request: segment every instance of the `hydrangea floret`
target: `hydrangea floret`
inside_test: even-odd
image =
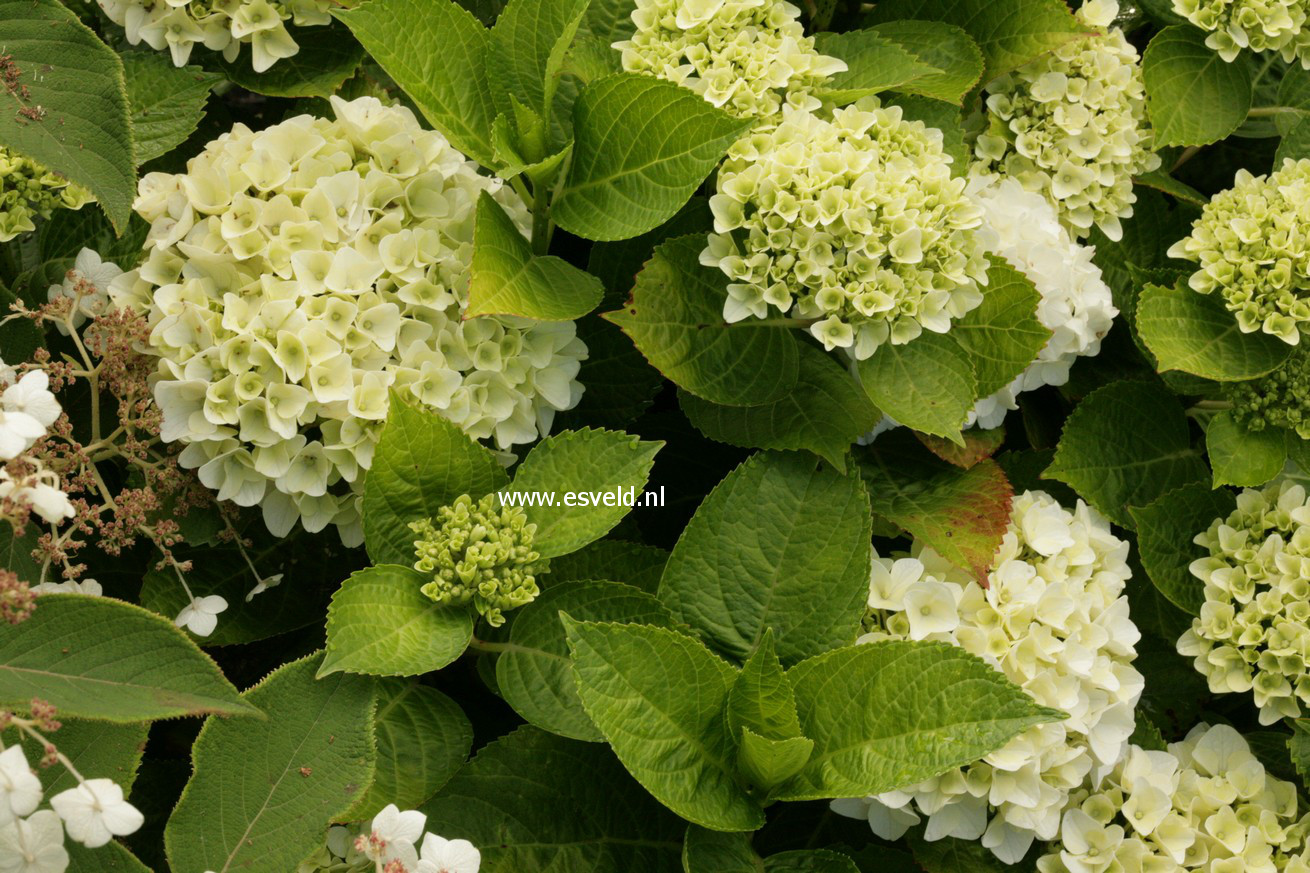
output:
[[[160,359],[155,396],[163,412],[162,438],[188,444],[179,459],[223,498],[244,506],[261,505],[270,531],[285,536],[299,519],[311,533],[335,523],[348,545],[362,540],[356,502],[394,391],[406,401],[442,415],[476,439],[491,439],[503,450],[547,433],[556,411],[574,407],[583,392],[575,377],[586,352],[572,322],[546,323],[508,317],[465,318],[475,203],[488,191],[526,232],[530,219],[522,200],[499,180],[483,175],[439,133],[422,129],[411,112],[365,96],[349,102],[333,97],[336,120],[299,116],[256,133],[239,124],[190,161],[185,175],[151,174],[142,179],[135,209],[152,224],[144,265],[112,283],[115,303],[146,313],[151,327],[150,348]]]
[[[1088,0],[1076,14],[1083,23],[1102,32],[1069,41],[987,86],[988,130],[975,141],[975,155],[986,170],[1017,178],[1027,189],[1044,195],[1058,208],[1061,219],[1076,237],[1085,237],[1095,225],[1112,241],[1122,237],[1121,219],[1131,217],[1135,200],[1132,177],[1159,168],[1161,159],[1152,152],[1152,136],[1146,119],[1145,94],[1139,55],[1120,30],[1110,26],[1119,9],[1114,0]]]
[[[1204,584],[1204,604],[1191,626],[1177,641],[1178,652],[1193,658],[1196,669],[1206,676],[1212,693],[1252,693],[1261,724],[1270,725],[1285,717],[1300,717],[1303,703],[1310,703],[1310,668],[1306,667],[1310,641],[1310,574],[1302,569],[1310,564],[1310,503],[1303,486],[1286,480],[1260,489],[1245,489],[1237,498],[1236,508],[1228,517],[1217,519],[1193,540],[1209,554],[1190,563],[1190,572]]]
[[[99,253],[89,248],[83,248],[76,257],[72,268],[67,271],[61,284],[50,286],[47,294],[49,302],[56,302],[62,299],[71,301],[68,323],[58,322],[56,326],[64,336],[81,327],[88,320],[104,314],[110,309],[109,285],[125,272],[115,264],[102,259]]]
[[[1126,750],[1144,680],[1132,663],[1140,633],[1130,617],[1124,589],[1131,572],[1126,562],[1129,544],[1112,534],[1108,522],[1080,501],[1070,512],[1045,493],[1030,491],[1015,497],[1008,527],[986,577],[987,586],[929,549],[916,546],[911,556],[892,559],[875,556],[872,570],[864,642],[891,639],[948,641],[982,658],[1042,704],[1067,712],[1069,719],[1032,727],[980,762],[904,788],[860,800],[834,801],[834,811],[868,820],[878,836],[895,840],[924,815],[928,820],[924,838],[978,839],[1005,863],[1016,863],[1036,840],[1055,839],[1068,799],[1091,775],[1114,767]]]
[[[731,279],[723,312],[728,323],[780,313],[811,322],[809,330],[827,349],[844,348],[856,359],[868,358],[883,343],[903,344],[917,338],[924,329],[940,333],[983,300],[978,285],[987,283],[987,263],[977,232],[983,212],[965,193],[967,180],[951,176],[951,158],[942,150],[942,132],[904,118],[900,108],[869,97],[834,111],[830,120],[805,110],[785,109],[780,125],[745,137],[732,147],[718,175],[717,192],[711,199],[715,230],[700,258],[702,264],[718,268]]]
[[[1296,346],[1303,330],[1310,329],[1310,241],[1306,230],[1310,217],[1310,159],[1288,160],[1270,175],[1255,176],[1243,169],[1237,171],[1233,187],[1213,197],[1193,225],[1191,234],[1169,247],[1168,256],[1198,263],[1199,267],[1188,279],[1191,289],[1204,294],[1219,292],[1244,333],[1261,331]]]
[[[439,603],[472,604],[491,626],[500,626],[504,621],[504,612],[526,605],[540,593],[535,577],[548,569],[548,561],[532,548],[536,529],[521,506],[499,506],[496,494],[488,495],[476,501],[466,494],[440,509],[436,517],[412,522],[408,526],[419,537],[414,543],[417,559],[413,568],[433,579],[422,586],[422,594]]]
[[[74,516],[75,511],[56,471],[48,468],[41,458],[30,452],[50,431],[62,414],[61,405],[50,389],[49,375],[42,369],[30,369],[19,378],[15,369],[7,366],[0,359],[0,519],[20,530],[29,514],[35,514],[47,523],[58,524]]]
[[[1305,873],[1310,867],[1305,838],[1310,821],[1298,817],[1297,787],[1270,774],[1253,753],[1244,737],[1229,725],[1200,725],[1191,730],[1184,740],[1157,751],[1134,747],[1097,787],[1080,789],[1062,818],[1061,837],[1037,863],[1039,873],[1085,873],[1104,870],[1161,871],[1203,870],[1209,873]]]
[[[1305,27],[1310,11],[1310,3],[1305,0],[1173,0],[1173,11],[1209,33],[1205,43],[1228,62],[1233,62],[1244,48],[1257,52],[1277,52],[1288,64],[1298,59],[1304,68],[1310,69],[1310,30]]]
[[[822,103],[811,93],[835,74],[848,69],[843,61],[820,54],[814,48],[814,38],[804,35],[799,8],[783,0],[637,0],[631,16],[636,30],[629,39],[614,43],[626,71],[653,75],[690,89],[714,105],[738,117],[767,123],[778,119],[783,106],[816,110]]]
[[[467,840],[445,838],[426,830],[426,814],[415,810],[401,810],[395,803],[389,804],[376,814],[363,833],[353,835],[350,828],[338,825],[329,828],[325,845],[298,866],[295,873],[394,873],[478,873],[481,863],[481,852]]]
[[[53,172],[36,162],[0,146],[0,243],[9,241],[21,234],[35,229],[35,218],[48,218],[57,208],[79,209],[93,199],[89,191]]]
[[[251,45],[251,65],[255,72],[264,72],[279,60],[296,55],[300,48],[287,27],[288,23],[303,27],[327,25],[332,21],[329,11],[334,5],[328,0],[96,0],[110,20],[124,28],[128,42],[134,46],[144,42],[155,50],[168,50],[175,66],[185,66],[196,44],[214,51],[221,51],[226,61],[236,61],[242,43]]]
[[[1310,440],[1310,343],[1296,347],[1286,361],[1275,370],[1256,379],[1222,384],[1224,394],[1231,405],[1231,414],[1247,431],[1258,432],[1270,428],[1285,428],[1294,432],[1302,439]]]

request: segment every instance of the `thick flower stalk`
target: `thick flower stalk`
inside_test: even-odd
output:
[[[58,208],[79,209],[93,199],[89,191],[54,173],[38,163],[0,146],[0,243],[9,241],[21,234],[35,229],[35,218],[47,218]]]
[[[1193,657],[1196,669],[1206,676],[1213,693],[1252,693],[1262,725],[1274,724],[1284,717],[1300,717],[1303,703],[1310,703],[1310,670],[1307,666],[1310,638],[1310,581],[1301,569],[1310,557],[1310,501],[1303,486],[1284,481],[1259,490],[1246,489],[1238,496],[1236,509],[1226,518],[1217,519],[1193,541],[1207,550],[1209,555],[1191,562],[1190,572],[1204,584],[1204,606],[1177,644],[1180,654]]]
[[[1144,86],[1138,53],[1118,28],[1110,27],[1119,7],[1113,0],[1088,0],[1077,13],[1083,23],[1102,32],[1068,42],[987,86],[988,131],[977,138],[974,153],[985,169],[1016,178],[1029,190],[1042,194],[1056,206],[1062,220],[1076,238],[1086,236],[1095,225],[1116,242],[1123,235],[1120,220],[1131,216],[1135,200],[1132,177],[1159,168],[1160,158],[1152,152],[1152,136],[1146,119]]]
[[[255,72],[264,72],[279,60],[297,55],[299,47],[288,28],[289,23],[299,27],[328,25],[331,21],[329,10],[334,5],[328,0],[96,0],[111,21],[124,27],[128,42],[133,45],[144,42],[153,49],[169,51],[176,67],[185,66],[196,44],[221,53],[228,62],[236,61],[242,43],[251,46],[251,64]]]
[[[1071,513],[1043,492],[1027,492],[1015,498],[1010,523],[988,573],[987,586],[930,550],[916,547],[915,557],[874,558],[865,642],[889,639],[948,641],[980,657],[1043,704],[1069,713],[1067,720],[1032,727],[978,763],[914,785],[861,800],[833,802],[835,811],[869,820],[875,834],[893,840],[926,815],[925,839],[978,839],[1007,864],[1019,861],[1034,840],[1055,839],[1068,798],[1093,774],[1119,762],[1134,726],[1134,707],[1143,689],[1143,676],[1132,666],[1139,632],[1129,616],[1124,587],[1131,574],[1126,561],[1129,545],[1115,536],[1104,519],[1080,501]]]
[[[1310,867],[1305,838],[1310,821],[1298,817],[1297,787],[1270,774],[1249,748],[1247,741],[1230,726],[1199,724],[1183,741],[1169,745],[1167,751],[1149,751],[1135,746],[1104,780],[1094,787],[1081,789],[1063,816],[1060,838],[1036,864],[1040,873],[1084,873],[1107,870],[1174,871],[1202,870],[1211,873],[1305,873]]]
[[[136,210],[152,223],[146,263],[113,284],[115,302],[148,314],[151,350],[160,357],[155,395],[163,411],[163,439],[187,444],[180,460],[223,498],[244,506],[261,505],[270,531],[285,536],[299,519],[311,533],[335,523],[348,545],[362,540],[357,500],[390,404],[389,392],[444,416],[476,439],[493,439],[500,449],[534,440],[549,429],[555,413],[577,404],[582,390],[575,377],[586,351],[571,323],[541,323],[519,318],[465,318],[474,211],[479,194],[489,192],[524,229],[530,220],[522,200],[498,180],[482,174],[438,133],[421,129],[411,112],[365,97],[349,103],[333,97],[336,121],[300,116],[256,133],[241,125],[209,145],[181,175],[152,174],[142,179]]]
[[[821,102],[811,93],[835,74],[848,69],[844,61],[823,55],[814,50],[814,39],[804,34],[798,7],[783,0],[637,0],[631,17],[637,28],[630,38],[612,45],[622,53],[622,67],[630,72],[654,75],[692,90],[709,102],[741,118],[767,123],[778,121],[783,106],[817,110]]]
[[[521,506],[497,506],[497,497],[493,494],[476,501],[466,494],[440,509],[436,517],[412,522],[409,526],[419,538],[414,543],[417,559],[413,568],[433,579],[422,587],[423,594],[439,603],[472,605],[493,627],[504,623],[504,612],[530,603],[540,593],[535,578],[548,568],[548,561],[532,548],[537,526],[530,522]]]
[[[1202,294],[1219,293],[1244,333],[1262,331],[1295,346],[1310,322],[1310,239],[1306,229],[1310,214],[1310,159],[1295,160],[1285,159],[1281,168],[1266,176],[1254,176],[1243,169],[1237,171],[1233,187],[1213,197],[1193,225],[1192,233],[1169,248],[1168,256],[1198,263],[1199,267],[1188,279],[1189,287]]]
[[[1225,395],[1232,406],[1231,414],[1247,431],[1258,432],[1270,428],[1285,428],[1294,432],[1302,439],[1310,440],[1310,343],[1296,347],[1286,361],[1274,371],[1252,380],[1222,384]]]
[[[1257,52],[1276,52],[1288,63],[1298,60],[1304,68],[1310,69],[1310,30],[1305,27],[1310,11],[1310,3],[1305,0],[1173,0],[1173,11],[1209,33],[1205,44],[1215,50],[1224,60],[1232,63],[1244,48]]]
[[[833,112],[830,120],[805,110],[786,109],[778,126],[746,136],[732,147],[718,175],[717,192],[711,199],[715,228],[701,257],[703,265],[717,267],[730,278],[723,316],[729,323],[783,313],[803,321],[827,349],[844,348],[856,359],[868,358],[883,343],[903,344],[917,338],[924,329],[940,333],[983,300],[977,285],[986,283],[987,267],[983,244],[975,231],[982,221],[982,210],[965,194],[966,180],[951,176],[951,159],[942,149],[942,132],[904,118],[900,109],[870,97]]]

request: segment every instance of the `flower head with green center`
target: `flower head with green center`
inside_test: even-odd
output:
[[[1233,417],[1248,431],[1257,432],[1270,428],[1286,428],[1295,432],[1302,439],[1310,440],[1310,343],[1298,345],[1286,362],[1270,373],[1252,380],[1223,384],[1224,392],[1231,404]]]
[[[503,612],[526,605],[540,593],[535,577],[548,569],[548,561],[532,548],[537,525],[528,521],[526,512],[518,506],[496,506],[497,495],[489,495],[476,502],[466,494],[440,509],[435,517],[412,522],[408,526],[420,537],[414,542],[417,558],[413,568],[434,578],[422,587],[423,594],[439,603],[472,604],[491,626],[500,626],[504,621]]]
[[[621,52],[624,70],[652,75],[682,85],[735,116],[766,122],[777,119],[783,105],[812,109],[821,105],[811,92],[831,76],[846,69],[845,62],[815,52],[813,37],[806,37],[799,19],[800,9],[784,0],[638,0],[631,17],[637,28],[631,38],[612,45]]]
[[[767,317],[772,310],[816,322],[809,329],[829,349],[846,347],[857,360],[869,357],[882,343],[904,344],[926,329],[940,333],[983,300],[977,284],[986,282],[988,261],[975,229],[982,223],[982,210],[966,195],[966,179],[952,177],[940,131],[904,118],[900,108],[869,97],[833,112],[830,120],[805,110],[784,109],[782,122],[772,129],[757,131],[734,144],[718,174],[717,193],[710,199],[716,227],[700,257],[702,264],[717,267],[731,279],[723,315],[728,322]]]
[[[1132,188],[1132,176],[1159,168],[1160,158],[1151,151],[1152,137],[1146,122],[1145,93],[1138,53],[1119,29],[1110,27],[1119,7],[1110,0],[1089,0],[1077,13],[1082,22],[1103,32],[1068,42],[988,85],[989,130],[977,139],[974,153],[987,170],[1016,178],[1029,190],[1043,194],[1057,206],[1062,220],[1076,237],[1084,237],[1097,225],[1112,241],[1122,238],[1120,219],[1130,217],[1136,198]]]
[[[1207,550],[1209,555],[1191,562],[1190,572],[1204,583],[1204,603],[1191,626],[1176,643],[1179,653],[1193,658],[1196,669],[1206,676],[1212,693],[1252,693],[1263,725],[1302,715],[1302,703],[1310,704],[1310,506],[1304,486],[1284,481],[1259,490],[1246,489],[1238,496],[1236,509],[1226,518],[1217,519],[1193,541]]]
[[[1304,68],[1310,69],[1310,30],[1305,27],[1310,12],[1310,3],[1305,0],[1173,0],[1173,11],[1209,33],[1205,44],[1213,49],[1226,61],[1232,62],[1244,48],[1256,52],[1278,52],[1287,63],[1298,59]]]
[[[1200,268],[1189,277],[1188,286],[1203,294],[1219,292],[1244,333],[1263,331],[1296,346],[1303,330],[1310,329],[1310,159],[1289,160],[1268,176],[1254,176],[1244,169],[1237,171],[1233,187],[1213,197],[1193,225],[1192,233],[1169,248],[1168,256],[1198,262]]]
[[[21,234],[35,229],[34,218],[47,218],[58,208],[79,209],[93,199],[88,190],[52,172],[36,162],[21,156],[0,145],[0,242],[6,242]]]

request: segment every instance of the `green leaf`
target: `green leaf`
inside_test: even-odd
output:
[[[651,406],[665,384],[664,378],[645,359],[625,334],[614,324],[596,314],[577,322],[577,336],[587,347],[587,358],[583,362],[576,378],[585,388],[580,403],[569,411],[555,415],[554,428],[571,428],[585,425],[621,429],[636,420]]]
[[[334,94],[348,78],[354,75],[364,57],[364,48],[351,37],[346,29],[335,22],[330,25],[294,29],[294,37],[300,48],[294,56],[279,60],[274,66],[262,73],[254,72],[248,53],[242,51],[235,60],[229,62],[220,57],[213,62],[229,80],[252,92],[275,97],[317,97],[325,99]]]
[[[457,703],[435,689],[412,681],[389,679],[377,682],[378,702],[374,723],[377,745],[376,770],[368,789],[341,819],[346,821],[369,820],[390,802],[402,809],[415,809],[438,792],[467,761],[473,741],[473,728]]]
[[[726,325],[721,312],[727,293],[728,277],[719,271],[708,269],[699,264],[699,253],[704,247],[703,235],[677,238],[659,245],[637,278],[629,304],[623,309],[604,316],[624,330],[649,362],[675,384],[706,400],[727,405],[759,405],[780,400],[797,385],[799,365],[798,341],[789,329],[779,326],[743,324]]]
[[[1237,422],[1229,411],[1223,411],[1212,417],[1206,429],[1206,446],[1212,468],[1212,484],[1216,488],[1226,485],[1254,487],[1266,484],[1282,471],[1287,459],[1286,441],[1290,435],[1281,428],[1269,428],[1257,432],[1248,430]]]
[[[567,181],[551,205],[552,216],[562,228],[590,240],[615,240],[629,238],[655,228],[678,212],[735,141],[752,123],[734,117],[678,85],[652,77],[625,73],[598,80],[585,87],[573,107],[575,150]]]
[[[922,121],[926,126],[940,130],[943,136],[942,144],[943,152],[952,158],[951,171],[954,177],[964,177],[973,158],[972,145],[965,142],[963,112],[960,106],[945,101],[909,94],[897,96],[895,103],[901,108],[905,121]]]
[[[946,439],[918,433],[914,434],[917,440],[939,458],[955,466],[967,469],[973,467],[980,461],[993,456],[1003,445],[1005,438],[1004,425],[985,430],[971,429],[964,433],[964,445],[958,445]]]
[[[637,625],[579,622],[564,618],[582,705],[630,773],[659,801],[689,821],[715,830],[742,831],[756,830],[764,824],[764,814],[737,781],[733,744],[723,720],[723,708],[736,671],[695,640],[668,629]]]
[[[1242,333],[1233,312],[1228,311],[1221,297],[1197,293],[1180,280],[1173,288],[1149,283],[1141,291],[1136,313],[1136,326],[1140,336],[1157,361],[1161,371],[1177,370],[1217,381],[1243,381],[1269,373],[1286,361],[1293,348],[1276,337],[1262,333]]]
[[[579,318],[594,309],[601,301],[604,291],[599,279],[555,256],[533,256],[531,245],[496,201],[484,191],[478,201],[469,287],[469,304],[465,317],[484,315],[512,315],[547,321],[569,321]]]
[[[661,441],[645,441],[623,432],[591,428],[558,433],[538,442],[517,469],[509,492],[526,494],[555,494],[554,506],[524,506],[528,519],[537,526],[533,547],[545,558],[567,554],[602,537],[615,527],[634,506],[622,501],[639,499],[648,480],[656,454],[665,444]],[[565,492],[575,492],[573,506],[565,505]]]
[[[800,736],[799,719],[792,690],[775,651],[772,630],[768,630],[737,676],[729,693],[725,714],[729,734],[736,738],[744,727],[752,730],[757,736],[776,739],[785,739]]]
[[[898,88],[915,79],[944,72],[940,69],[922,61],[908,49],[870,28],[843,33],[823,32],[815,35],[815,49],[822,54],[838,58],[847,63],[848,70],[837,74],[817,89],[816,96],[844,106],[863,97]]]
[[[839,852],[823,849],[806,849],[789,851],[770,856],[764,863],[765,873],[861,873],[853,860]]]
[[[136,162],[142,164],[166,153],[182,143],[195,131],[204,114],[204,110],[211,88],[222,78],[194,66],[176,68],[164,54],[143,51],[124,53],[122,58],[131,113],[132,130],[136,145]]]
[[[282,666],[244,694],[248,702],[269,714],[266,720],[209,718],[192,748],[193,774],[165,828],[165,845],[171,869],[192,871],[291,870],[321,843],[328,824],[339,819],[362,794],[373,775],[376,756],[372,725],[375,697],[373,681],[343,674],[316,681],[317,654]]]
[[[494,95],[512,95],[543,117],[549,116],[555,88],[567,52],[591,0],[511,0],[491,28],[491,54],[488,59],[488,77]]]
[[[129,722],[214,713],[229,715],[257,715],[259,711],[243,699],[212,662],[173,623],[137,606],[109,598],[67,594],[42,594],[34,613],[21,624],[0,626],[0,706],[25,708],[36,696],[53,704],[63,716]]]
[[[755,792],[762,793],[769,792],[800,772],[813,753],[815,743],[806,737],[796,736],[783,739],[771,739],[760,735],[747,726],[740,730],[738,757],[738,767]]]
[[[1052,332],[1041,323],[1035,313],[1042,298],[1030,279],[1000,258],[992,257],[988,272],[989,284],[983,291],[983,302],[952,325],[949,336],[957,341],[970,358],[977,381],[976,391],[978,396],[986,397],[1006,387],[1033,362],[1052,336]]]
[[[469,609],[438,603],[423,595],[420,588],[429,579],[409,567],[381,564],[353,573],[333,596],[327,619],[327,650],[320,669],[321,677],[340,671],[388,676],[416,675],[440,669],[458,658],[465,650],[472,636],[473,614]]]
[[[527,873],[534,870],[564,873],[672,873],[677,870],[685,822],[673,816],[632,780],[606,746],[567,740],[526,725],[489,744],[423,810],[428,816],[427,829],[451,839],[468,839],[482,850],[481,873]]]
[[[145,746],[149,725],[143,722],[122,724],[74,719],[61,719],[61,728],[47,737],[85,779],[106,778],[116,781],[128,794],[135,779]],[[60,764],[36,770],[47,797],[77,786],[79,781],[66,766]],[[45,754],[44,744],[36,742],[27,734],[17,733],[4,737],[8,741],[12,737],[18,739],[29,762],[38,762]]]
[[[984,60],[981,50],[969,35],[961,28],[939,21],[898,20],[885,22],[874,27],[873,31],[909,50],[922,62],[938,68],[939,72],[922,75],[902,84],[897,90],[960,105],[966,95],[980,83],[984,70]]]
[[[1002,862],[979,841],[958,839],[950,837],[929,842],[911,835],[908,840],[916,862],[927,873],[1012,873],[1016,868]]]
[[[465,492],[475,499],[507,484],[508,477],[494,454],[475,442],[456,425],[434,413],[425,412],[405,403],[393,392],[387,421],[382,431],[366,481],[362,506],[363,528],[368,553],[375,563],[396,563],[406,565],[414,563],[413,534],[407,526],[410,521],[433,516],[437,510]]]
[[[764,863],[751,847],[750,834],[717,832],[692,825],[687,828],[682,857],[682,873],[764,873]]]
[[[605,305],[612,307],[622,306],[629,298],[637,277],[657,246],[672,239],[693,234],[704,236],[713,230],[713,219],[706,197],[697,196],[690,199],[676,215],[650,232],[629,239],[612,242],[595,243],[591,248],[588,258],[587,270],[601,279],[606,288]]]
[[[135,855],[118,841],[112,841],[104,846],[93,850],[73,841],[69,840],[65,845],[69,855],[69,865],[66,873],[152,873]]]
[[[372,0],[354,9],[334,10],[334,14],[346,24],[376,62],[387,72],[414,102],[432,126],[445,135],[455,148],[489,168],[497,165],[490,135],[496,113],[485,66],[492,50],[490,33],[473,15],[449,0]]]
[[[1193,543],[1193,538],[1207,530],[1215,519],[1226,518],[1235,508],[1235,495],[1225,490],[1212,491],[1203,483],[1193,483],[1167,493],[1148,505],[1131,507],[1130,512],[1136,528],[1139,553],[1143,566],[1155,587],[1170,601],[1191,615],[1197,614],[1204,602],[1203,585],[1188,569],[1191,562],[1208,554],[1204,548]]]
[[[950,335],[925,332],[904,346],[885,342],[868,358],[858,362],[857,368],[861,382],[874,404],[900,423],[922,432],[961,441],[961,431],[978,395],[977,380],[970,357]]]
[[[720,654],[738,663],[747,660],[770,628],[776,636],[778,655],[785,665],[854,641],[866,607],[872,522],[866,494],[857,476],[839,474],[808,456],[789,453],[759,453],[746,460],[711,491],[684,530],[667,563],[658,594],[677,618],[691,626]]]
[[[32,585],[38,584],[41,579],[41,563],[32,559],[32,553],[38,546],[39,538],[43,532],[34,525],[28,525],[22,538],[14,536],[14,530],[8,522],[0,520],[0,568],[6,569],[16,574],[20,580]]]
[[[1174,25],[1161,30],[1151,41],[1143,55],[1142,66],[1147,98],[1147,111],[1155,136],[1155,146],[1198,146],[1216,142],[1232,133],[1245,119],[1251,107],[1252,84],[1247,66],[1241,63],[1227,63],[1205,44],[1206,33],[1190,25]]]
[[[506,702],[527,721],[553,733],[579,740],[598,742],[605,739],[584,711],[577,689],[560,614],[565,613],[578,620],[623,622],[672,627],[674,622],[667,608],[650,594],[616,582],[588,581],[559,584],[551,573],[549,586],[534,602],[522,608],[512,625],[509,643],[496,661],[497,685]]]
[[[35,161],[91,191],[119,233],[126,229],[136,191],[136,165],[123,69],[120,58],[58,0],[0,0],[0,21],[6,22],[1,51],[8,59],[6,75],[17,74],[17,79],[0,114],[0,143]]]
[[[574,552],[550,560],[549,581],[552,586],[563,582],[605,579],[624,583],[650,593],[655,592],[669,555],[664,549],[639,543],[607,539],[594,542]]]
[[[1028,695],[985,662],[950,644],[886,641],[839,649],[799,663],[787,673],[795,693],[802,731],[816,743],[814,753],[801,772],[777,793],[784,801],[863,796],[905,787],[977,760],[1034,725],[1060,720],[1064,713],[1036,705]]]
[[[1067,419],[1053,462],[1044,476],[1064,482],[1112,521],[1132,529],[1133,523],[1127,507],[1145,505],[1173,489],[1207,478],[1206,466],[1191,444],[1187,418],[1177,399],[1165,387],[1147,382],[1119,381],[1103,387],[1088,395]]]
[[[811,345],[800,345],[799,375],[795,388],[778,401],[757,406],[744,407],[716,404],[685,391],[679,392],[679,403],[692,424],[709,438],[740,447],[788,450],[799,449],[814,452],[840,470],[845,470],[847,452],[852,443],[875,427],[879,419],[878,413],[859,384],[828,355]]]
[[[1310,720],[1304,719],[1295,719],[1290,722],[1292,734],[1287,741],[1290,757],[1303,786],[1310,785]]]
[[[1134,180],[1135,184],[1156,190],[1174,197],[1183,202],[1203,208],[1208,202],[1208,198],[1190,186],[1177,180],[1171,176],[1162,168],[1135,176]]]

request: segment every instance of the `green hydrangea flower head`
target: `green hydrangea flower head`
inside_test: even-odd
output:
[[[1146,120],[1145,93],[1139,55],[1120,30],[1110,26],[1119,9],[1114,0],[1088,0],[1077,13],[1080,21],[1101,32],[1068,42],[999,79],[987,88],[988,130],[975,141],[975,155],[986,170],[1014,177],[1027,189],[1043,194],[1058,208],[1062,221],[1076,237],[1085,237],[1095,225],[1113,241],[1122,238],[1121,219],[1131,217],[1135,200],[1132,177],[1159,168],[1161,159],[1151,151],[1153,139]]]
[[[1286,428],[1295,432],[1302,439],[1310,440],[1310,344],[1303,346],[1299,345],[1286,362],[1274,371],[1256,379],[1224,384],[1225,393],[1232,406],[1232,415],[1247,431],[1258,432],[1270,428]]]
[[[1173,10],[1200,28],[1210,32],[1205,43],[1227,61],[1232,62],[1244,48],[1256,52],[1278,52],[1287,63],[1298,59],[1304,68],[1310,69],[1310,29],[1305,28],[1310,6],[1308,0],[1173,0]]]
[[[435,517],[412,522],[408,525],[419,537],[414,542],[417,558],[413,568],[434,578],[422,587],[423,594],[439,603],[472,604],[491,626],[500,626],[504,621],[503,612],[529,604],[540,593],[535,577],[548,569],[548,561],[532,548],[537,525],[529,522],[522,506],[497,506],[494,493],[476,501],[466,494],[440,509]]]
[[[0,243],[8,241],[21,234],[35,229],[34,217],[48,218],[57,208],[78,209],[93,199],[89,191],[52,172],[40,164],[0,146]]]
[[[624,70],[656,76],[693,90],[709,102],[743,119],[776,120],[783,105],[816,109],[821,103],[811,92],[836,73],[846,70],[845,62],[815,52],[813,37],[805,37],[798,7],[783,0],[638,0],[631,16],[636,28],[632,38],[612,44],[621,53]]]
[[[1188,280],[1191,289],[1207,294],[1219,291],[1243,332],[1264,331],[1292,345],[1299,344],[1301,331],[1310,320],[1310,240],[1305,225],[1310,216],[1310,159],[1285,160],[1281,168],[1266,176],[1254,176],[1245,170],[1238,170],[1233,187],[1213,197],[1193,226],[1192,233],[1169,248],[1168,256],[1197,262],[1200,268]]]
[[[966,194],[967,180],[951,175],[951,158],[942,150],[942,132],[904,118],[900,108],[869,96],[826,117],[805,110],[785,108],[781,123],[770,129],[762,128],[733,145],[717,177],[717,192],[711,199],[715,228],[700,263],[718,268],[731,279],[723,315],[728,322],[768,317],[771,311],[815,321],[809,330],[829,349],[844,348],[857,359],[867,358],[883,343],[903,344],[917,338],[924,329],[940,333],[983,300],[977,285],[987,283],[985,247],[975,229],[982,224],[982,209]]]

